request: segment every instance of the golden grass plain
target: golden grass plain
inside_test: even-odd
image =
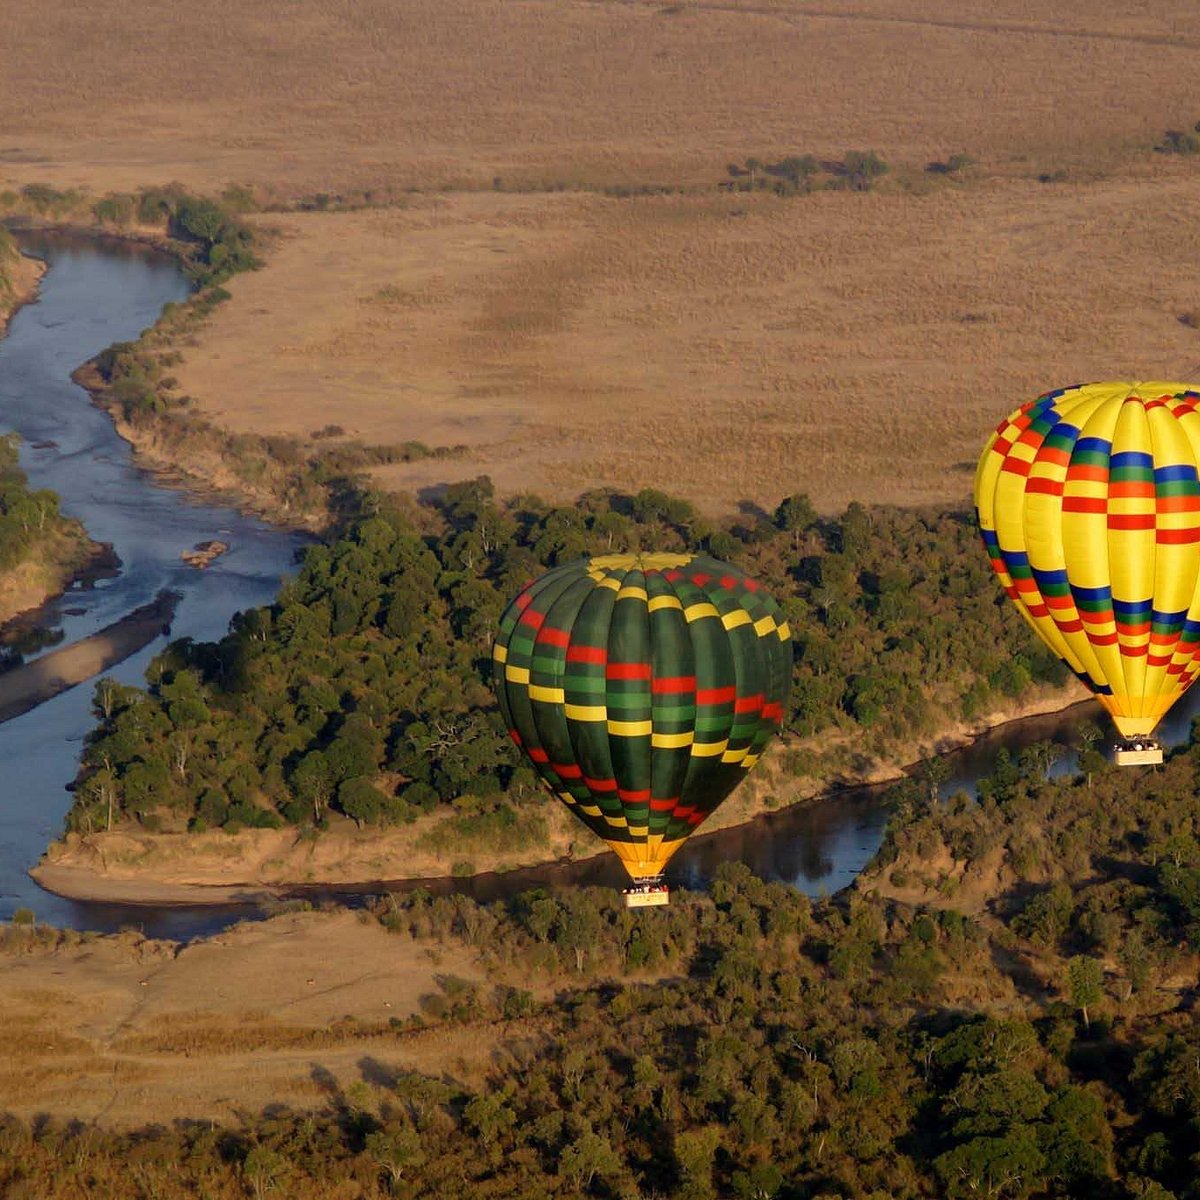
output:
[[[276,1102],[311,1109],[329,1102],[331,1090],[347,1089],[376,1073],[422,1070],[474,1081],[487,1069],[495,1042],[486,1029],[433,1027],[428,1032],[396,1034],[388,1023],[418,1013],[422,996],[440,993],[436,977],[448,974],[482,985],[486,980],[472,953],[458,947],[423,945],[350,912],[309,912],[236,927],[213,938],[182,947],[125,935],[55,949],[32,947],[0,961],[0,1110],[30,1118],[41,1112],[118,1127],[160,1122],[166,1114],[226,1121]]]
[[[1000,416],[1049,387],[1096,378],[1188,377],[1200,371],[1200,336],[1178,319],[1200,305],[1200,286],[1190,265],[1200,253],[1200,180],[1192,163],[1155,162],[1117,178],[1051,185],[1012,179],[887,194],[823,193],[802,197],[703,195],[616,199],[592,195],[515,196],[486,193],[414,198],[403,210],[266,217],[282,232],[267,269],[232,281],[233,301],[219,310],[175,373],[206,414],[228,429],[309,436],[330,421],[363,442],[468,446],[465,456],[383,467],[375,475],[386,488],[417,489],[486,471],[506,493],[530,490],[563,502],[592,487],[662,487],[719,514],[746,500],[767,508],[803,489],[826,511],[856,499],[908,504],[966,500],[979,447]]]
[[[992,159],[1093,159],[1198,116],[1200,83],[1193,68],[1200,43],[1200,11],[1188,0],[1133,5],[1115,0],[742,0],[402,0],[274,0],[249,6],[237,0],[92,0],[45,0],[34,15],[15,4],[0,8],[0,171],[11,177],[106,189],[179,179],[198,188],[242,181],[303,190],[420,185],[460,180],[581,178],[602,181],[708,179],[732,156],[875,147],[899,161],[961,149]]]
[[[1138,6],[1087,0],[862,0],[822,5],[776,0],[666,4],[629,0],[383,0],[165,4],[48,0],[34,22],[0,11],[0,189],[37,181],[102,190],[179,180],[200,189],[247,183],[278,200],[367,188],[387,209],[259,217],[281,234],[263,272],[234,279],[227,304],[174,371],[200,412],[232,430],[306,435],[334,423],[364,442],[468,446],[464,456],[380,469],[382,486],[418,489],[488,471],[502,488],[566,501],[586,487],[664,487],[717,514],[805,490],[827,511],[853,500],[965,501],[972,463],[987,432],[1011,407],[1053,385],[1109,376],[1184,377],[1200,369],[1200,338],[1177,319],[1200,305],[1193,277],[1200,182],[1195,162],[1152,154],[1153,141],[1200,118],[1200,8],[1181,0]],[[878,194],[824,193],[787,200],[717,192],[727,161],[803,152],[836,157],[851,147],[875,147],[895,168]],[[685,195],[624,197],[546,188],[643,183],[685,186]],[[957,149],[979,160],[963,181],[936,180],[923,167]]]

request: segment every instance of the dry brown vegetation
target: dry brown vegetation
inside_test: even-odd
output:
[[[387,487],[414,488],[486,471],[508,492],[531,488],[561,501],[588,487],[664,487],[720,512],[748,499],[769,507],[796,490],[807,490],[826,509],[856,498],[910,503],[965,498],[979,445],[1001,414],[1049,386],[1091,378],[1187,376],[1200,366],[1200,340],[1177,317],[1196,302],[1192,263],[1200,247],[1200,198],[1191,164],[1151,176],[1055,187],[1017,180],[915,195],[825,193],[786,201],[773,196],[642,197],[461,195],[414,200],[404,211],[290,216],[269,270],[233,281],[234,302],[221,310],[177,374],[222,426],[306,436],[332,418],[363,442],[469,445],[466,456],[382,467],[376,475]]]
[[[1200,12],[1187,0],[1134,6],[1107,0],[855,0],[834,4],[784,0],[726,0],[667,3],[638,0],[405,0],[280,0],[249,6],[235,0],[46,2],[33,22],[17,5],[0,12],[0,160],[11,177],[106,189],[176,179],[201,188],[242,181],[306,190],[419,185],[457,180],[649,179],[708,178],[730,158],[776,150],[828,154],[870,144],[896,160],[930,157],[961,148],[998,159],[1087,158],[1156,136],[1164,125],[1195,119],[1200,85],[1190,68],[1200,39]]]
[[[468,1080],[485,1069],[494,1043],[484,1030],[435,1028],[423,1033],[399,1033],[391,1025],[419,1012],[421,996],[439,994],[437,976],[484,980],[469,951],[455,948],[430,949],[352,913],[293,913],[259,924],[240,926],[211,940],[183,947],[127,935],[45,947],[34,933],[8,928],[0,972],[0,1110],[27,1116],[48,1112],[116,1126],[160,1122],[167,1114],[222,1120],[275,1103],[314,1108],[328,1101],[331,1089],[350,1087],[372,1069],[451,1071]]]
[[[1104,376],[1182,377],[1200,370],[1200,340],[1178,318],[1200,304],[1188,266],[1197,253],[1196,163],[1149,152],[1166,127],[1189,128],[1200,112],[1200,80],[1184,69],[1200,44],[1200,9],[1178,0],[1134,12],[1117,3],[866,0],[834,7],[777,1],[710,3],[417,1],[248,7],[225,0],[164,9],[109,1],[87,7],[48,3],[34,25],[0,14],[0,188],[39,181],[101,190],[178,180],[215,191],[238,182],[275,201],[365,190],[387,210],[260,217],[282,235],[265,271],[233,281],[233,296],[175,372],[201,412],[234,429],[306,436],[333,423],[363,442],[469,446],[467,455],[380,468],[380,483],[413,489],[488,470],[503,488],[569,498],[586,486],[667,487],[717,512],[807,489],[825,510],[855,498],[907,502],[965,499],[979,441],[1007,409],[1049,386]],[[789,199],[718,193],[726,162],[793,153],[839,156],[851,147],[874,147],[894,166],[879,194],[826,193]],[[623,198],[539,188],[647,184],[683,187],[683,194]],[[979,162],[963,179],[935,178],[923,167],[960,149]]]

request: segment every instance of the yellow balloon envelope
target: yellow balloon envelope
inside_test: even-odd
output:
[[[1162,382],[1142,383],[1112,382],[1076,386],[1048,393],[1011,414],[990,438],[976,471],[975,500],[984,543],[1005,590],[1038,635],[1096,694],[1125,738],[1146,737],[1200,672],[1200,385]]]

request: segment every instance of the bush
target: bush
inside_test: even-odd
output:
[[[1166,130],[1162,141],[1154,147],[1157,152],[1166,154],[1189,155],[1200,153],[1200,138],[1193,131]]]

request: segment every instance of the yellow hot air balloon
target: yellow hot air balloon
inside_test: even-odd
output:
[[[1051,391],[1013,413],[996,429],[981,457],[975,481],[975,500],[983,539],[1003,587],[1037,634],[1097,696],[1126,742],[1117,762],[1161,761],[1161,750],[1149,738],[1156,725],[1200,671],[1200,384],[1103,382]]]

